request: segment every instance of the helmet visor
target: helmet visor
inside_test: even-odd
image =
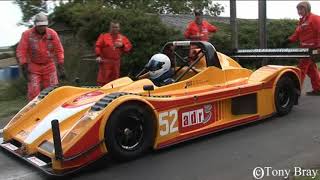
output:
[[[144,67],[148,70],[151,71],[155,71],[161,69],[162,67],[165,63],[163,62],[158,61],[154,60],[150,60],[149,63]]]

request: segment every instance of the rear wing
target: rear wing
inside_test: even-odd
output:
[[[247,59],[254,58],[252,59],[265,58],[309,58],[318,57],[320,53],[320,49],[304,48],[277,48],[273,49],[239,49],[234,52],[231,56],[238,59]]]

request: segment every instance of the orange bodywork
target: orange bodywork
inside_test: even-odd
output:
[[[157,149],[228,128],[255,121],[271,116],[276,113],[274,93],[277,82],[283,75],[289,75],[294,78],[298,90],[300,90],[300,70],[291,66],[265,66],[253,72],[241,66],[231,58],[221,53],[216,53],[222,68],[207,65],[202,60],[197,67],[198,73],[190,71],[178,82],[160,87],[156,87],[151,91],[142,90],[145,85],[153,85],[152,81],[145,79],[134,81],[127,77],[121,78],[111,82],[100,88],[85,88],[64,86],[39,95],[15,116],[4,129],[3,135],[4,141],[1,146],[23,158],[51,174],[57,174],[79,168],[92,162],[107,154],[108,150],[105,144],[105,129],[108,119],[116,108],[127,102],[140,102],[152,110],[155,123],[156,134],[152,148]],[[53,137],[50,124],[47,123],[56,118],[60,123],[61,144],[64,160],[55,158],[55,150],[53,144]],[[111,97],[114,93],[123,93],[116,96],[103,108],[93,111],[93,106],[106,96]],[[39,158],[38,153],[48,161],[41,160],[47,164],[36,163],[31,157]],[[248,106],[247,110],[239,110],[239,106]],[[10,144],[18,148],[13,148]]]

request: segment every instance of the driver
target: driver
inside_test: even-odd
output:
[[[158,54],[153,55],[145,67],[145,68],[150,71],[148,72],[150,80],[157,86],[161,86],[169,84],[175,81],[171,78],[173,76],[173,72],[171,68],[171,62],[168,56],[160,53]]]

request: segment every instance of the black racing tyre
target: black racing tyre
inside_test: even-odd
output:
[[[274,97],[277,114],[281,116],[288,114],[292,109],[296,99],[295,89],[294,82],[289,76],[282,76],[279,80],[276,85],[275,93]]]
[[[153,118],[152,112],[144,105],[136,103],[128,103],[122,105],[115,109],[111,116],[107,122],[105,129],[105,142],[107,149],[110,154],[112,158],[122,161],[133,159],[139,156],[145,152],[150,150],[153,145],[155,137],[155,121]]]

